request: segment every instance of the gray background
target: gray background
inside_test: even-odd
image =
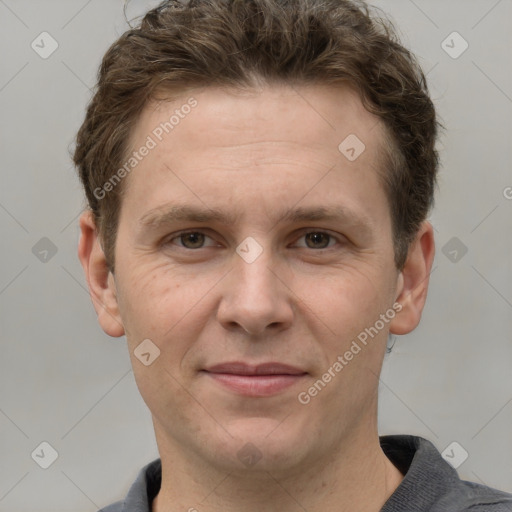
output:
[[[23,512],[92,511],[123,496],[141,466],[157,456],[150,416],[136,389],[124,340],[107,338],[97,324],[76,253],[78,237],[77,218],[85,203],[68,154],[81,121],[100,59],[110,43],[126,29],[121,0],[0,0],[0,71],[1,153],[0,221],[1,233],[0,300],[0,511]],[[429,438],[442,452],[454,440],[470,454],[458,470],[461,477],[512,492],[512,199],[511,142],[512,97],[511,40],[512,0],[389,0],[376,3],[393,16],[405,44],[419,56],[447,131],[440,144],[443,165],[436,207],[431,219],[436,230],[437,249],[428,302],[421,325],[413,334],[398,338],[381,376],[380,433],[411,433]],[[469,43],[469,48],[456,59],[446,53],[440,43],[455,30]],[[40,468],[30,455],[45,440],[58,452],[58,457],[48,469]],[[30,46],[44,30],[60,45],[52,55],[43,60]],[[129,19],[157,3],[133,0],[127,9]],[[454,51],[461,48],[461,39],[448,40]],[[460,457],[460,447],[449,454]]]

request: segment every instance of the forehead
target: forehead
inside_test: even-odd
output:
[[[382,196],[383,190],[378,178],[383,154],[384,128],[380,120],[364,108],[357,93],[348,86],[329,87],[316,85],[306,86],[277,85],[242,90],[208,87],[171,95],[172,99],[153,101],[146,105],[132,133],[130,145],[133,152],[151,140],[152,148],[124,184],[144,202],[164,204],[169,191],[164,185],[165,180],[173,179],[178,187],[187,188],[187,180],[194,181],[194,188],[184,192],[213,200],[213,188],[222,189],[223,199],[235,197],[235,190],[245,189],[246,194],[269,193],[269,183],[276,186],[270,191],[277,198],[288,192],[297,198],[323,176],[329,175],[332,186],[326,188],[327,178],[322,193],[335,197],[341,186],[357,183],[351,192],[362,196],[377,188]],[[228,183],[234,190],[226,190]],[[323,187],[316,186],[316,193]]]
[[[178,151],[209,145],[219,150],[251,145],[251,152],[257,151],[257,144],[273,141],[319,151],[326,160],[330,158],[336,159],[341,155],[354,157],[350,150],[355,145],[356,155],[364,148],[363,159],[368,163],[380,159],[384,142],[384,127],[380,119],[365,109],[357,92],[347,84],[334,86],[318,85],[296,85],[277,84],[253,88],[241,89],[210,87],[170,93],[160,92],[157,99],[147,103],[132,133],[130,145],[133,150],[150,134],[158,146],[171,144],[173,139],[179,143]],[[341,144],[348,139],[348,144]]]

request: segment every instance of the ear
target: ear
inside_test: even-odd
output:
[[[435,245],[432,225],[428,221],[424,221],[409,249],[406,262],[398,277],[397,294],[396,302],[401,304],[402,308],[393,319],[390,324],[390,332],[399,335],[407,334],[416,328],[420,321],[427,295],[429,280],[435,253]]]
[[[80,218],[80,225],[81,235],[78,248],[78,255],[84,270],[91,298],[101,327],[109,336],[119,337],[125,334],[119,310],[114,278],[108,268],[107,263],[99,238],[94,217],[92,211],[85,211]]]

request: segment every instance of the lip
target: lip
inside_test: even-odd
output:
[[[258,397],[262,397],[274,395],[294,385],[307,375],[307,372],[292,366],[276,362],[272,362],[255,365],[250,365],[243,362],[228,362],[212,366],[202,371],[209,377],[223,386],[238,394],[245,396]]]

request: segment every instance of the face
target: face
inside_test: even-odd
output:
[[[284,86],[239,92],[208,88],[165,102],[148,104],[130,140],[133,149],[155,143],[123,182],[124,192],[115,251],[115,277],[110,276],[105,287],[111,298],[101,325],[112,336],[126,333],[137,385],[152,414],[160,449],[228,468],[239,467],[243,454],[262,458],[258,467],[278,470],[328,455],[333,445],[373,435],[376,428],[376,399],[379,374],[389,331],[406,313],[394,304],[403,290],[404,277],[395,269],[389,206],[378,174],[383,128],[379,121],[364,109],[357,95],[348,88],[305,87],[294,88]],[[162,127],[178,109],[179,119],[167,133]],[[365,145],[364,149],[354,137],[341,144],[352,133]]]

